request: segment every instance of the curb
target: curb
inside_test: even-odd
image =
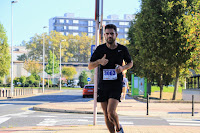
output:
[[[72,113],[85,114],[93,114],[93,111],[83,111],[71,110],[57,109],[42,108],[38,107],[33,107],[33,110],[38,111],[51,112],[67,113]],[[103,112],[97,112],[97,114],[103,114]]]
[[[188,101],[178,100],[154,100],[150,98],[149,99],[149,103],[192,103],[192,101]],[[129,94],[127,95],[130,97],[131,97],[136,100],[142,102],[147,102],[147,99],[144,98],[139,96],[133,96]],[[194,103],[200,103],[200,102],[194,101]]]

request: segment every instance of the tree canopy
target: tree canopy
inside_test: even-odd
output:
[[[63,67],[62,69],[62,73],[64,77],[68,80],[69,80],[73,79],[74,75],[78,73],[77,72],[75,68],[76,67]]]
[[[175,88],[174,95],[173,99],[175,99],[175,94],[178,87],[178,82],[181,69],[189,69],[193,63],[193,67],[197,67],[199,62],[199,38],[199,29],[197,25],[198,16],[199,12],[199,0],[159,0],[161,1],[153,0],[142,0],[141,11],[136,15],[136,19],[130,28],[128,33],[130,42],[128,46],[130,50],[133,57],[134,62],[134,66],[133,71],[137,76],[146,77],[151,81],[156,81],[159,83],[161,92],[160,98],[162,99],[162,85],[170,83],[174,77],[175,79]],[[194,58],[196,62],[194,66]],[[196,36],[196,38],[194,37],[191,38],[191,36]],[[196,18],[195,15],[190,14],[196,14]],[[190,41],[193,39],[194,41]]]
[[[9,74],[10,66],[10,62],[11,58],[9,50],[9,46],[7,42],[8,40],[6,34],[6,32],[2,24],[0,22],[0,77],[4,77],[2,76]]]

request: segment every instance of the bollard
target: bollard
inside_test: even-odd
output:
[[[192,95],[192,116],[194,116],[194,95]]]
[[[2,94],[2,90],[0,88],[0,98]]]
[[[149,94],[147,94],[147,114],[145,115],[149,115]]]

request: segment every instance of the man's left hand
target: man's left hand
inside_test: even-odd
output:
[[[114,65],[116,66],[115,70],[117,73],[121,73],[123,71],[123,67],[117,64]]]

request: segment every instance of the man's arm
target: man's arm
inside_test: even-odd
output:
[[[130,62],[123,66],[119,66],[118,64],[118,68],[117,66],[116,70],[117,73],[121,73],[122,71],[130,69],[133,65],[133,61]]]
[[[106,59],[106,54],[104,54],[104,56],[102,58],[97,60],[93,62],[90,62],[88,65],[88,69],[91,70],[95,68],[100,64],[103,66],[104,66],[108,63],[108,59]]]

